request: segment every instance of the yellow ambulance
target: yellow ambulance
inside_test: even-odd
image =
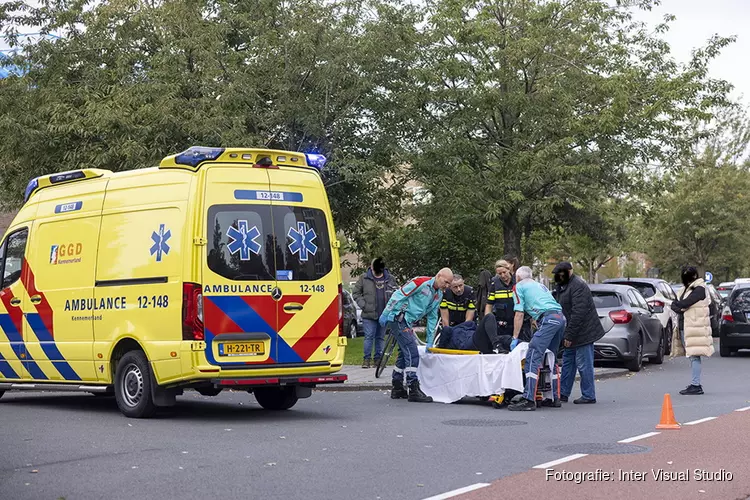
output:
[[[347,375],[333,374],[342,368],[346,339],[343,330],[342,290],[337,241],[329,204],[320,174],[326,159],[322,155],[263,149],[194,147],[163,159],[158,167],[117,173],[95,169],[84,169],[34,178],[26,188],[25,203],[5,235],[0,250],[0,396],[8,390],[65,390],[114,395],[121,412],[129,417],[149,417],[158,407],[171,406],[186,388],[207,396],[215,395],[225,388],[253,392],[260,406],[276,411],[290,408],[319,384],[344,382]]]

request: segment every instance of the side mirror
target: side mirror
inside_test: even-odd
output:
[[[652,313],[659,314],[664,312],[664,307],[662,306],[651,306]]]

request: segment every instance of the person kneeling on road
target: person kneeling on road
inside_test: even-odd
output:
[[[448,326],[444,327],[440,336],[438,347],[447,349],[470,350],[477,350],[484,354],[491,354],[508,353],[510,342],[504,343],[502,338],[498,336],[497,327],[497,321],[494,314],[490,313],[485,315],[478,325],[475,321],[464,322],[452,327]]]
[[[438,310],[443,297],[443,291],[450,286],[453,280],[453,272],[445,267],[434,277],[419,277],[411,280],[393,293],[380,317],[381,326],[390,323],[399,347],[399,353],[393,373],[391,399],[407,398],[412,402],[432,402],[432,398],[426,395],[421,391],[416,373],[419,362],[419,357],[413,325],[423,318],[427,318],[427,347],[431,346],[438,319]],[[406,388],[404,384],[404,375],[406,375]]]
[[[524,313],[529,313],[539,326],[529,343],[525,364],[526,384],[522,400],[508,406],[509,411],[534,411],[536,407],[535,399],[538,385],[539,371],[544,359],[545,353],[549,348],[553,353],[557,353],[566,325],[566,320],[561,307],[546,287],[532,279],[532,272],[529,267],[523,266],[516,271],[517,283],[515,289],[515,297],[514,338],[511,345],[512,350],[517,346],[524,318]],[[551,406],[559,407],[558,395],[557,391],[553,390],[553,400]]]

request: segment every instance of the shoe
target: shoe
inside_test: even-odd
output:
[[[575,400],[574,399],[574,404],[594,404],[596,403],[596,399],[588,399],[582,397]]]
[[[379,358],[374,358],[371,367],[376,368],[379,366],[381,359]]]
[[[392,388],[390,398],[393,399],[408,399],[408,393],[404,387],[402,382],[392,382]]]
[[[551,399],[546,398],[548,399],[544,399],[541,403],[541,406],[544,407],[560,408],[562,405],[560,400],[554,401]]]
[[[525,398],[517,403],[513,403],[508,406],[509,411],[536,411],[536,403]]]
[[[690,384],[686,389],[680,391],[681,396],[682,395],[700,395],[704,394],[704,392],[701,385],[694,385]]]
[[[362,368],[365,369],[370,368],[371,366],[371,362],[369,358],[365,358],[363,359]]]
[[[560,401],[563,402],[567,403],[569,401],[568,396],[561,395],[560,397]]]
[[[428,396],[421,391],[418,380],[414,380],[409,384],[408,399],[409,402],[433,402],[432,397]]]

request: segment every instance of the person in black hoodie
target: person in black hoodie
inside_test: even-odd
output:
[[[560,400],[567,403],[575,381],[576,370],[580,373],[580,381],[582,397],[574,401],[575,404],[591,404],[596,403],[594,374],[594,342],[602,338],[605,333],[599,319],[592,295],[586,283],[573,273],[572,265],[568,262],[560,262],[553,270],[554,277],[556,284],[556,298],[562,307],[567,323],[563,339],[563,362],[561,378]]]
[[[366,273],[359,278],[354,288],[352,296],[362,311],[361,315],[362,319],[365,338],[364,343],[364,352],[362,368],[369,368],[373,362],[372,366],[377,366],[383,353],[385,333],[385,326],[381,326],[378,320],[397,285],[395,280],[386,268],[384,260],[380,257],[373,260]]]

